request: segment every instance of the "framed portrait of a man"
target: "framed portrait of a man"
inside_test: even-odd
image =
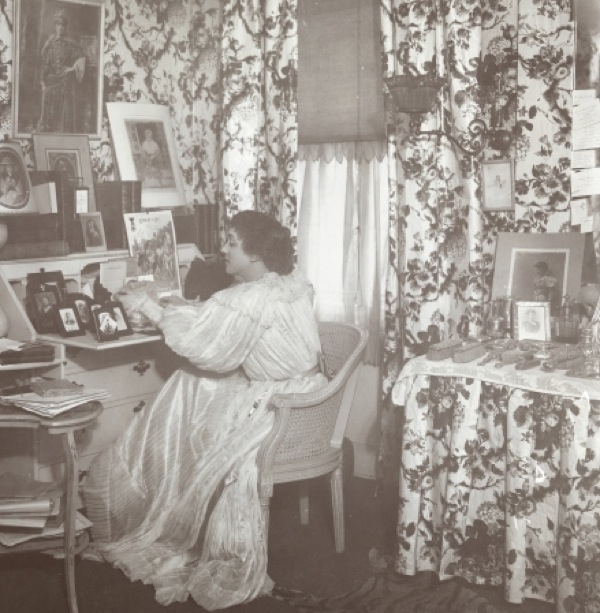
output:
[[[100,139],[101,131],[103,90],[104,0],[15,0],[14,55],[13,129],[15,138],[29,137],[34,133],[60,134],[69,135],[81,134]]]

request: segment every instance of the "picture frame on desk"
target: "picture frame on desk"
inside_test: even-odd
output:
[[[133,333],[128,317],[122,303],[119,301],[110,301],[103,304],[103,306],[112,312],[117,325],[117,333],[119,337],[129,335]]]
[[[91,306],[93,302],[89,297],[81,293],[69,293],[67,296],[64,304],[68,307],[74,308],[76,310],[83,329],[86,330],[95,331],[95,327],[91,312]]]
[[[186,205],[184,183],[175,145],[169,107],[165,105],[111,102],[106,104],[110,124],[114,151],[120,180],[135,180],[141,182],[141,209],[172,208]]]
[[[85,334],[85,327],[80,319],[78,310],[73,306],[59,306],[57,309],[57,321],[59,334],[64,337],[80,336]]]
[[[546,342],[551,341],[551,326],[550,305],[548,302],[534,301],[516,301],[513,306],[513,336],[515,340],[526,340]]]
[[[118,323],[115,317],[113,310],[104,305],[100,305],[99,307],[92,310],[92,315],[95,327],[95,335],[98,342],[103,342],[117,340],[119,336],[118,329]]]
[[[34,327],[38,333],[54,333],[58,331],[58,327],[56,317],[57,311],[60,301],[57,291],[49,288],[38,292],[34,292],[29,299],[30,314]]]
[[[103,223],[102,214],[98,212],[92,212],[90,213],[83,213],[79,215],[82,230],[84,245],[86,252],[102,252],[107,250],[107,245],[105,232]]]
[[[62,271],[50,271],[40,270],[40,272],[28,273],[26,279],[26,295],[31,296],[40,292],[48,291],[52,291],[56,293],[59,305],[64,302],[68,293],[64,277]]]
[[[102,123],[104,72],[103,68],[104,28],[105,13],[103,0],[15,0],[14,13],[14,29],[12,120],[14,135],[19,138],[27,138],[36,132],[54,134],[81,134],[95,138],[101,138]],[[59,31],[64,42],[56,43]]]

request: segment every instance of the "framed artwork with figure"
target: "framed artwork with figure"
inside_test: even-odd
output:
[[[93,138],[100,138],[102,122],[104,21],[104,0],[15,0],[14,51],[14,87],[12,99],[13,128],[14,136],[20,138],[29,137],[34,133],[69,134],[83,134]]]
[[[501,233],[498,236],[492,288],[492,299],[508,297],[521,301],[533,301],[546,302],[550,305],[551,313],[556,312],[567,295],[573,300],[578,296],[582,282],[585,242],[585,235],[573,232],[549,233]]]
[[[88,206],[90,210],[95,210],[95,198],[93,186],[93,175],[88,137],[83,135],[77,136],[63,136],[40,134],[34,134],[32,139],[35,159],[36,170],[43,171],[57,171],[62,173],[67,183],[71,188],[84,187],[90,188],[88,192]]]
[[[489,160],[481,163],[481,171],[482,209],[485,211],[509,211],[514,210],[514,195],[513,191],[514,181],[514,163],[512,159],[502,159],[500,160]]]
[[[183,179],[175,145],[169,109],[166,105],[110,102],[106,105],[110,124],[115,156],[120,179],[126,181],[141,181],[141,208],[172,208],[186,205],[186,200]]]

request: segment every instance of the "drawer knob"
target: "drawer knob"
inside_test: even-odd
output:
[[[139,374],[141,376],[143,376],[148,369],[150,368],[150,364],[149,363],[142,360],[133,366],[133,370]]]
[[[142,400],[133,408],[133,412],[136,413],[142,410],[146,404],[146,402]]]

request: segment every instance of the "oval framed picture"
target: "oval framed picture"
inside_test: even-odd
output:
[[[11,215],[21,215],[30,213],[34,214],[38,212],[35,202],[32,196],[30,179],[22,157],[22,151],[19,144],[8,142],[0,142],[0,216]]]

